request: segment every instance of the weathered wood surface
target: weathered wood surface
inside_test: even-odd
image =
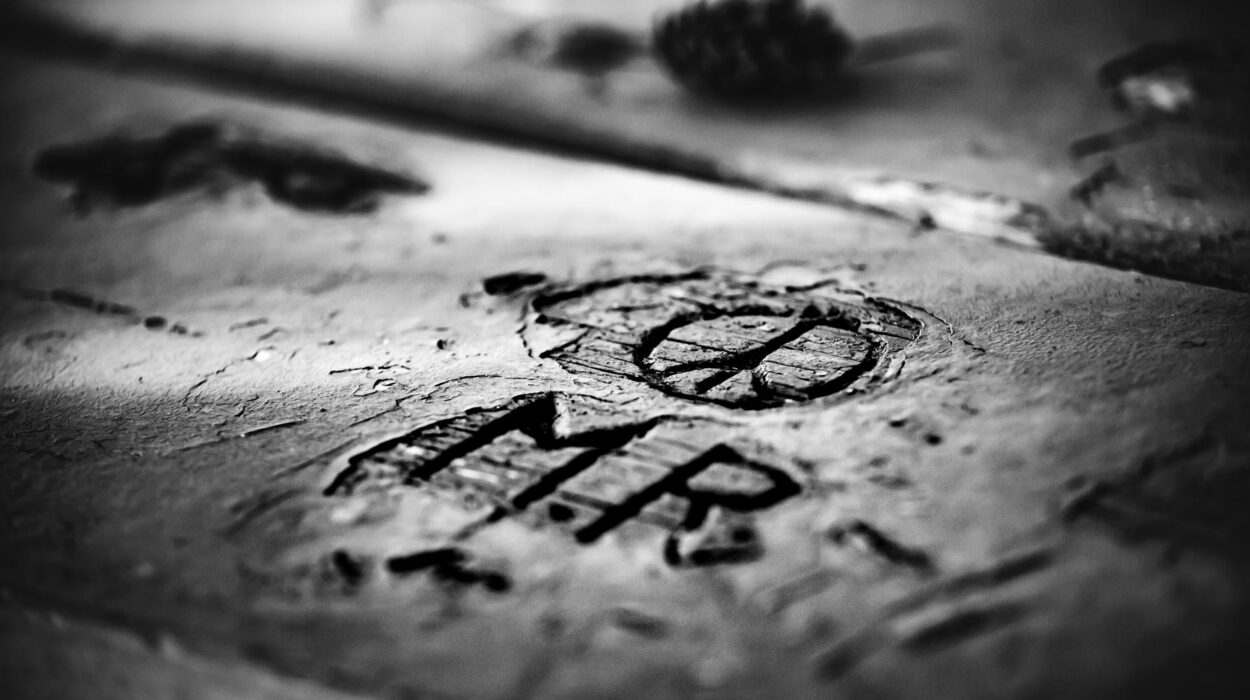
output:
[[[551,58],[559,28],[577,21],[605,22],[636,34],[642,43],[654,17],[678,2],[525,2],[520,11],[493,2],[285,0],[274,1],[28,0],[7,8],[8,42],[42,54],[63,51],[95,63],[187,75],[246,89],[326,101],[386,118],[420,118],[670,172],[804,198],[885,212],[925,226],[1001,240],[1066,256],[1234,289],[1250,290],[1249,169],[1246,165],[1250,108],[1244,79],[1250,60],[1236,31],[1243,18],[1236,0],[1079,2],[972,0],[846,0],[836,3],[836,15],[857,38],[936,24],[952,28],[960,43],[950,50],[860,69],[823,98],[783,105],[737,107],[686,96],[645,54],[619,70],[590,74]]]
[[[131,687],[198,697],[354,693],[364,696],[563,697],[611,696],[1100,697],[1244,682],[1236,651],[1245,640],[1250,297],[921,231],[891,218],[795,202],[76,69],[5,59],[3,171],[0,337],[4,481],[0,481],[4,644],[66,673],[4,667],[3,684],[27,696],[127,697]],[[292,205],[335,198],[338,169],[284,169],[277,197],[264,179],[211,179],[134,206],[75,207],[70,187],[34,175],[33,164],[49,146],[95,141],[123,127],[149,138],[206,118],[250,134],[247,142],[304,148],[428,184],[428,191],[380,195],[372,214]],[[717,402],[662,376],[671,360],[757,375]],[[814,372],[866,371],[832,390]],[[55,610],[69,627],[16,610]],[[116,167],[151,154],[140,147]]]

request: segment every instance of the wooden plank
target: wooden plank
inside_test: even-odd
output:
[[[0,242],[0,420],[5,510],[1,583],[20,600],[32,593],[84,618],[273,679],[279,690],[483,697],[722,694],[768,697],[864,692],[893,697],[963,697],[988,687],[1032,695],[1136,695],[1137,685],[1178,679],[1135,676],[1143,669],[1193,669],[1192,661],[1242,646],[1229,622],[1243,608],[1249,344],[1245,295],[915,232],[905,223],[835,208],[817,207],[171,86],[4,59],[2,105],[15,120],[0,165],[8,233]],[[566,327],[633,362],[582,318],[608,318],[638,343],[696,300],[731,312],[768,295],[781,310],[836,309],[890,358],[850,391],[759,406],[711,402],[573,363],[586,355],[571,345],[563,362],[533,350],[541,295],[568,293]],[[251,184],[216,193],[189,189],[140,205],[77,212],[68,185],[32,176],[30,166],[50,146],[99,143],[123,125],[152,136],[207,116],[358,162],[423,176],[428,193],[384,195],[373,214],[311,212]],[[269,692],[247,671],[232,679],[173,665],[174,683],[146,664],[107,663],[86,670],[96,679],[133,671],[145,687]],[[390,455],[379,494],[325,493],[331,479],[372,452]],[[442,474],[463,470],[462,484],[399,483],[397,465],[422,464],[473,438]],[[154,331],[101,303],[63,303],[56,289],[187,324],[201,335]],[[501,296],[483,294],[483,279],[528,269],[549,280]],[[42,673],[21,690],[31,697],[58,696],[57,677]],[[73,630],[46,643],[69,654],[89,637]],[[404,435],[439,436],[429,449],[397,448]],[[766,506],[752,501],[766,482],[781,484]],[[1238,678],[1224,666],[1199,666],[1205,678]],[[576,511],[562,522],[547,508],[556,503]],[[519,410],[501,435],[488,427]]]

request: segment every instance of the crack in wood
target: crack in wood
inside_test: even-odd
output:
[[[859,544],[888,562],[909,568],[921,575],[931,575],[936,570],[931,557],[924,550],[902,544],[873,525],[863,520],[854,520],[833,526],[827,532],[828,537],[836,543],[845,545],[852,544]]]
[[[507,574],[487,568],[470,566],[471,555],[461,548],[455,547],[443,547],[389,558],[386,563],[386,569],[395,575],[404,576],[419,572],[427,571],[439,582],[461,586],[479,585],[491,592],[500,593],[508,591],[512,586],[511,578]]]
[[[1250,515],[1243,506],[1250,493],[1250,464],[1244,454],[1232,455],[1224,440],[1206,430],[1192,439],[1173,447],[1150,455],[1124,475],[1109,479],[1076,479],[1069,483],[1059,508],[1060,518],[1070,526],[1083,522],[1097,523],[1127,543],[1163,541],[1221,553],[1243,563],[1247,558],[1244,547],[1240,546],[1250,534]]]
[[[831,682],[845,675],[871,656],[892,648],[915,654],[928,654],[1007,627],[1029,614],[1030,606],[1019,600],[988,600],[989,596],[1000,593],[1010,584],[1042,572],[1053,563],[1053,552],[1045,547],[1013,554],[984,568],[958,573],[936,581],[885,607],[872,622],[847,635],[817,655],[814,660],[817,679]]]
[[[107,317],[115,318],[131,325],[141,326],[150,331],[166,331],[171,334],[198,337],[204,335],[201,331],[189,329],[184,323],[171,322],[163,316],[143,313],[134,307],[106,300],[102,300],[74,290],[59,288],[47,290],[15,287],[14,291],[22,298],[35,301],[46,301]]]

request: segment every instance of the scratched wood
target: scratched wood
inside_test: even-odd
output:
[[[0,392],[3,624],[4,660],[38,657],[64,673],[1,671],[6,697],[125,696],[129,687],[173,688],[189,697],[300,695],[530,697],[656,696],[948,697],[1132,695],[1243,680],[1233,651],[1244,641],[1247,434],[1250,301],[1240,294],[925,233],[895,219],[752,194],[170,85],[6,58],[4,109],[14,119],[0,155],[6,223],[0,257]],[[378,194],[373,211],[309,209],[254,179],[170,190],[153,201],[76,207],[71,184],[33,172],[45,150],[132,131],[117,168],[149,163],[151,138],[206,120],[239,127],[249,143],[283,144],[429,185]],[[314,203],[336,198],[336,170],[281,169]],[[659,375],[683,364],[710,371],[727,394],[710,399]]]

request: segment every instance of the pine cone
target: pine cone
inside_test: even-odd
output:
[[[807,7],[802,0],[701,0],[661,19],[653,29],[653,47],[658,59],[678,81],[693,91],[722,98],[741,99],[796,96],[806,94],[827,84],[837,75],[852,48],[852,41],[824,9]]]

